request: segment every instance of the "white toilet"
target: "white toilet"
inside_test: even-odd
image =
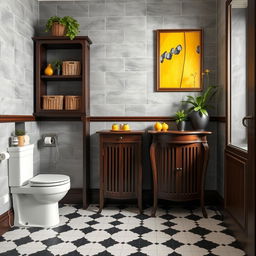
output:
[[[49,227],[56,226],[59,222],[59,214],[58,203],[66,194],[70,188],[70,180],[69,176],[56,174],[40,174],[33,177],[33,154],[34,144],[21,147],[11,147],[7,149],[10,155],[9,164],[9,184],[11,191],[13,201],[14,215],[14,226],[26,226]]]

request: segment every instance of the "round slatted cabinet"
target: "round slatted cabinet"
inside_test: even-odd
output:
[[[121,131],[99,131],[100,139],[100,206],[99,211],[100,213],[104,205],[104,198],[121,199],[137,199],[140,212],[142,212],[142,156],[141,158],[142,137],[145,131],[129,131],[125,132]]]
[[[202,210],[204,217],[208,217],[204,205],[204,194],[205,174],[207,169],[209,150],[206,136],[211,134],[211,132],[205,131],[169,131],[165,132],[149,131],[149,132],[153,137],[152,143],[150,149],[150,155],[153,174],[154,190],[154,203],[152,213],[154,217],[156,212],[158,199],[163,199],[175,201],[188,201],[198,199],[200,198]]]

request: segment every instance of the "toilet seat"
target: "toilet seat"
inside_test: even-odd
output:
[[[40,174],[38,175],[37,175],[31,179],[30,179],[29,183],[31,187],[50,187],[63,185],[71,182],[69,176],[65,175],[55,174]]]

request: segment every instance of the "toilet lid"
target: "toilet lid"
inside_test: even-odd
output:
[[[65,175],[55,174],[40,174],[34,177],[30,180],[30,185],[35,187],[36,186],[55,186],[64,184],[70,182],[70,180],[69,176]]]

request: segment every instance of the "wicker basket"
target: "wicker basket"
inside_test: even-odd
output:
[[[72,96],[68,95],[70,96],[65,96],[65,110],[79,110],[81,105],[81,96]]]
[[[81,73],[81,65],[80,61],[63,61],[62,68],[62,74],[65,75],[80,75]]]
[[[62,110],[63,108],[63,102],[64,96],[62,95],[51,95],[47,96],[42,96],[43,100],[43,109],[46,110]]]

